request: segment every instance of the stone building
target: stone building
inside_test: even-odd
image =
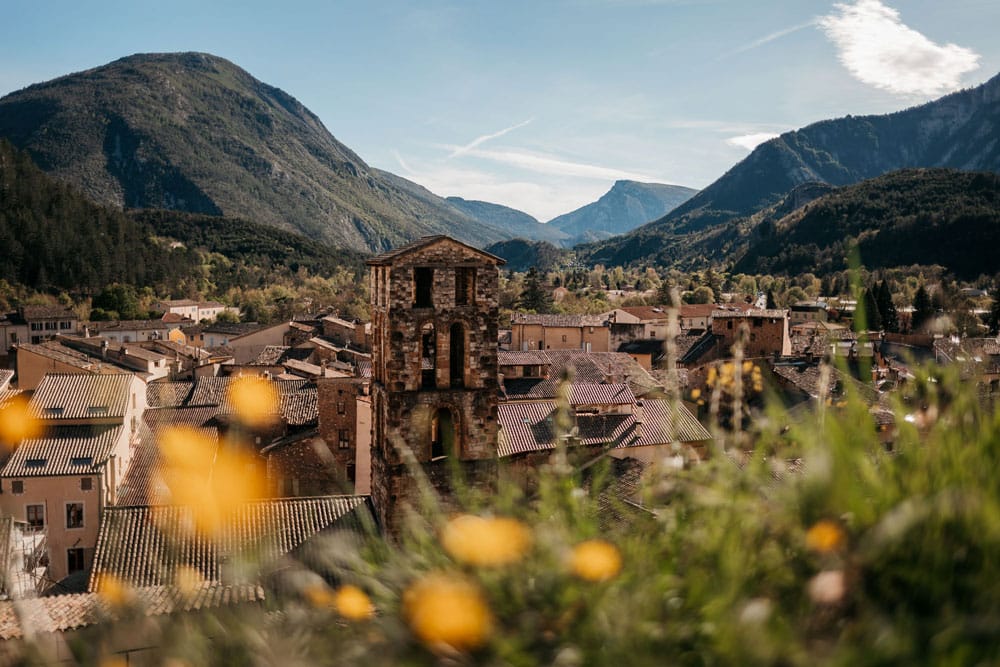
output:
[[[750,310],[745,312],[738,310],[715,310],[712,315],[711,330],[716,339],[717,349],[720,357],[729,357],[734,344],[742,338],[745,357],[786,356],[791,355],[791,343],[789,331],[788,312],[784,310]]]
[[[368,260],[372,300],[372,443],[371,448],[372,500],[384,529],[396,533],[404,506],[418,507],[418,487],[407,467],[414,462],[420,465],[430,482],[445,498],[455,475],[472,484],[490,483],[496,478],[497,463],[498,343],[498,286],[500,258],[444,236],[429,236]]]

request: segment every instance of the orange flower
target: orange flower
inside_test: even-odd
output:
[[[346,619],[357,621],[369,619],[375,614],[375,608],[367,594],[358,587],[351,585],[345,585],[340,587],[334,592],[333,605],[337,612]]]
[[[807,548],[820,553],[827,553],[840,550],[843,546],[846,540],[845,534],[841,527],[835,522],[831,520],[821,520],[815,524],[807,531],[805,540]]]
[[[252,376],[238,378],[229,385],[226,397],[235,414],[243,423],[252,428],[265,427],[275,422],[278,418],[280,400],[274,385],[266,378]]]
[[[0,443],[11,447],[23,440],[40,437],[44,429],[43,424],[29,413],[29,401],[21,394],[11,399],[0,408]]]
[[[405,593],[403,599],[403,612],[415,635],[433,650],[442,646],[458,650],[470,650],[482,646],[492,634],[494,620],[479,588],[461,576],[442,573],[428,575],[411,586]]]
[[[462,515],[453,519],[444,527],[441,537],[444,548],[452,557],[461,562],[477,566],[490,567],[505,565],[519,561],[530,547],[532,540],[531,531],[523,524],[515,519],[499,517],[495,518],[487,518],[470,515]]]
[[[595,539],[583,542],[574,547],[570,559],[570,567],[572,572],[581,579],[594,582],[606,581],[617,576],[622,567],[622,557],[616,546],[604,540]]]
[[[110,575],[105,575],[100,578],[97,588],[98,593],[111,607],[123,607],[132,603],[135,595],[133,590],[128,584],[114,576]]]

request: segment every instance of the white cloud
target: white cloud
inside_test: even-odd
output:
[[[439,196],[460,196],[466,199],[479,200],[502,204],[528,213],[541,221],[546,221],[596,200],[610,188],[612,179],[605,181],[556,177],[551,177],[529,181],[506,174],[480,169],[457,167],[446,161],[421,162],[404,159],[397,151],[394,155],[406,178],[420,184]]]
[[[834,12],[819,19],[819,25],[826,35],[837,46],[839,60],[853,76],[864,83],[896,94],[913,95],[937,95],[960,88],[961,76],[978,68],[980,55],[970,49],[951,44],[937,44],[902,22],[898,11],[885,5],[879,0],[856,0],[852,3],[836,3]]]
[[[501,137],[512,131],[528,125],[534,119],[530,119],[501,130],[497,132],[480,136],[476,138],[471,142],[463,146],[456,147],[449,156],[453,158],[463,154],[490,140]]]
[[[565,176],[601,180],[616,180],[621,179],[643,181],[656,180],[648,175],[606,167],[569,161],[558,157],[515,150],[492,150],[472,149],[467,151],[465,155],[500,163],[538,173],[559,176]]]
[[[742,148],[750,152],[759,145],[769,140],[780,136],[778,133],[753,133],[727,138],[726,143],[732,146]]]

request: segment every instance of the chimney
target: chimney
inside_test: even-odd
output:
[[[640,399],[634,403],[633,411],[634,421],[638,424],[644,423],[644,402]]]

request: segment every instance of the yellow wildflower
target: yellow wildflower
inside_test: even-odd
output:
[[[831,520],[821,520],[815,524],[807,531],[805,540],[807,548],[822,553],[826,553],[840,550],[843,546],[846,540],[845,534],[841,527],[835,522]]]
[[[336,590],[333,595],[333,607],[344,618],[355,621],[365,620],[374,616],[375,608],[367,594],[358,587],[351,585],[343,585]]]
[[[573,549],[570,560],[570,568],[575,575],[585,580],[596,582],[605,581],[617,576],[622,567],[622,557],[616,546],[604,540],[594,539],[580,543]]]
[[[279,405],[279,396],[272,382],[264,378],[255,376],[238,377],[229,385],[226,397],[235,414],[243,423],[252,428],[264,427],[273,423],[278,419]]]
[[[8,401],[0,410],[0,444],[12,446],[23,440],[39,437],[43,431],[43,424],[29,413],[28,398],[18,395]]]
[[[743,374],[751,373],[753,369],[754,365],[752,361],[746,360],[742,364],[742,370]]]
[[[523,524],[515,519],[499,517],[495,518],[488,518],[471,515],[461,515],[449,521],[443,529],[441,537],[444,548],[452,557],[461,562],[473,565],[488,567],[504,565],[519,561],[530,547],[532,540],[531,531]]]
[[[717,378],[717,369],[713,366],[708,369],[706,383],[708,387],[713,387]]]
[[[128,584],[112,575],[103,575],[100,579],[97,587],[97,591],[101,598],[113,607],[123,607],[131,604],[134,599],[134,592]]]
[[[190,597],[197,593],[203,584],[204,579],[201,573],[196,569],[190,566],[182,565],[177,570],[175,574],[175,584],[183,596]]]
[[[191,508],[195,530],[215,537],[232,518],[236,512],[248,502],[263,496],[266,486],[258,464],[251,456],[237,451],[218,451],[215,441],[199,430],[187,427],[174,427],[164,432],[159,442],[161,465],[161,481],[168,491],[168,497],[163,501]]]
[[[690,395],[692,400],[694,400],[698,399],[701,395],[701,390],[697,388],[694,389],[693,388]]]
[[[405,593],[403,599],[404,615],[417,638],[433,649],[443,645],[458,650],[471,650],[483,645],[491,635],[494,622],[493,617],[478,587],[462,577],[443,573],[429,575],[413,584]]]

